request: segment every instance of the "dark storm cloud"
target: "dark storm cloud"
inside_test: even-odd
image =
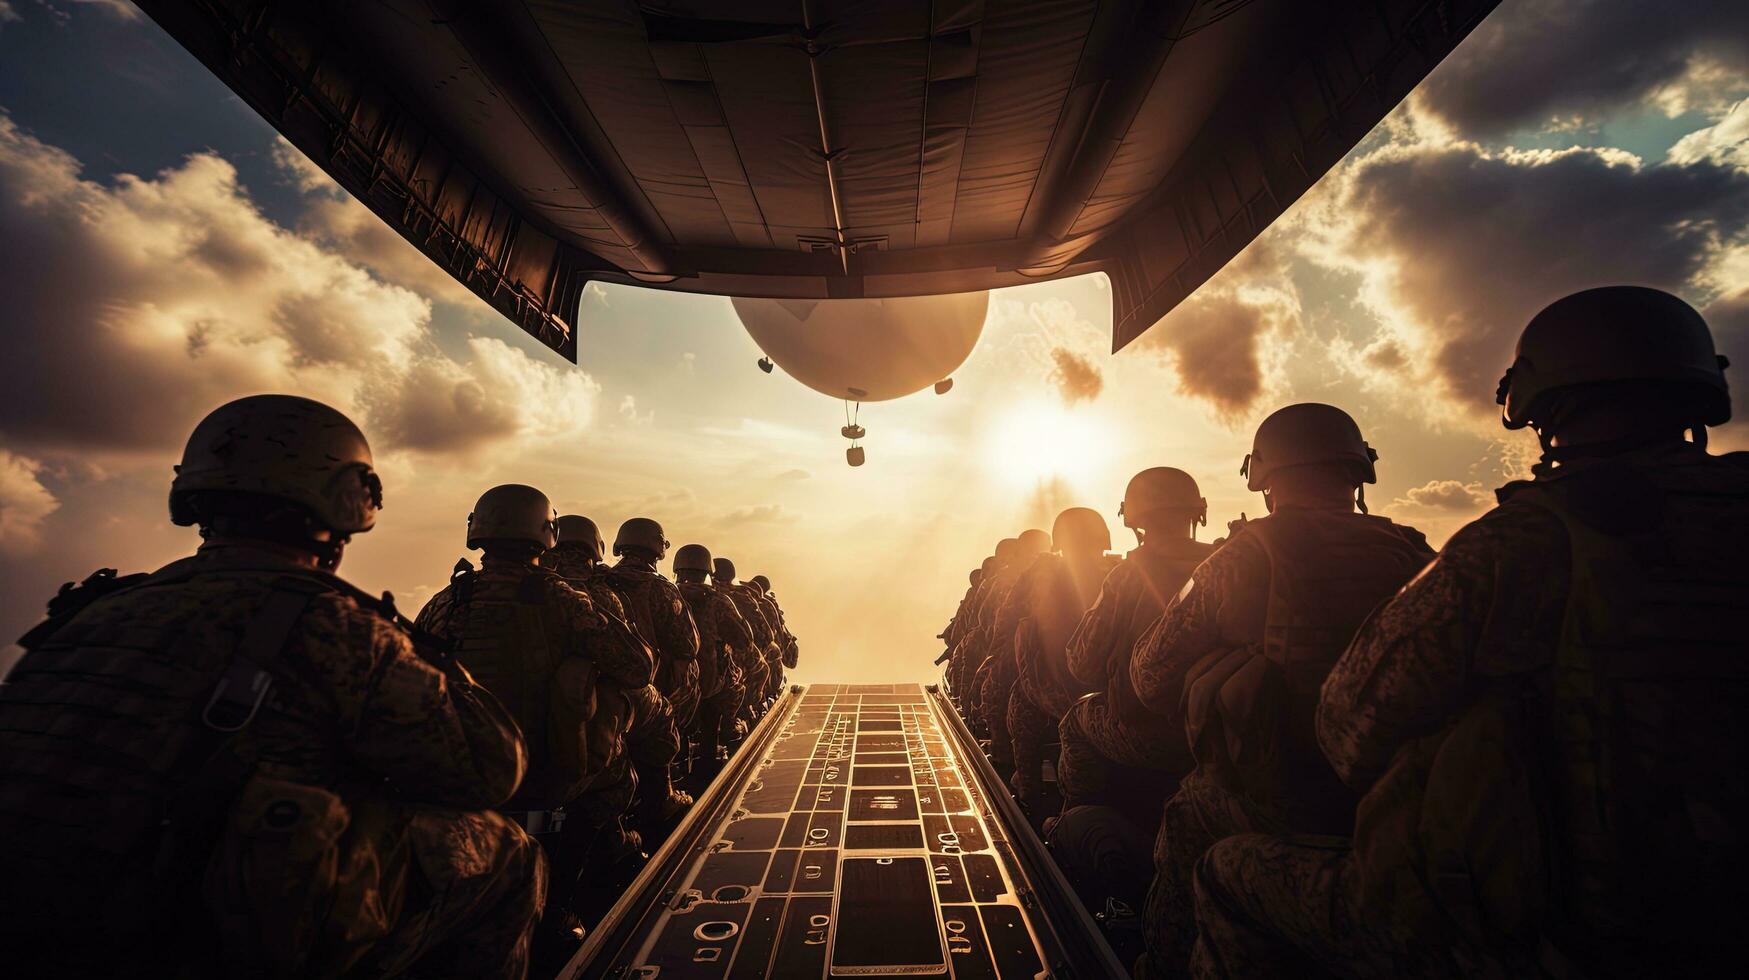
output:
[[[1749,173],[1710,163],[1643,167],[1621,153],[1585,149],[1525,154],[1489,155],[1471,144],[1386,150],[1364,160],[1353,170],[1339,211],[1354,223],[1347,233],[1348,255],[1361,261],[1382,260],[1389,266],[1389,300],[1422,330],[1435,354],[1433,374],[1459,403],[1477,414],[1493,414],[1493,391],[1521,328],[1542,305],[1577,289],[1617,282],[1658,286],[1693,298],[1704,273],[1726,250],[1749,245]]]
[[[1503,4],[1416,90],[1417,103],[1452,123],[1465,136],[1493,136],[1519,127],[1538,127],[1552,120],[1583,116],[1643,100],[1667,86],[1682,82],[1692,66],[1741,73],[1749,69],[1749,3],[1736,0],[1513,0]]]
[[[1056,387],[1064,402],[1069,404],[1096,399],[1103,390],[1104,380],[1100,369],[1087,358],[1065,347],[1056,347],[1051,352],[1053,367],[1048,377]]]

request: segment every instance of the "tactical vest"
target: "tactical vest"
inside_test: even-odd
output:
[[[523,730],[529,754],[528,774],[506,809],[558,808],[581,791],[589,777],[589,722],[594,706],[585,704],[581,712],[561,694],[561,683],[577,684],[577,672],[584,672],[592,701],[597,678],[592,663],[560,647],[565,638],[555,636],[558,627],[546,609],[552,594],[552,571],[531,566],[525,574],[511,575],[488,568],[482,572],[463,571],[452,582],[455,606],[450,626],[455,655],[478,683],[497,697]]]
[[[1248,523],[1246,530],[1267,554],[1270,578],[1264,621],[1249,643],[1204,657],[1186,676],[1184,691],[1187,734],[1200,771],[1264,806],[1276,809],[1288,828],[1302,833],[1349,834],[1358,797],[1342,784],[1325,759],[1316,739],[1315,714],[1323,681],[1365,619],[1435,557],[1419,534],[1383,518],[1351,513],[1290,509]]]
[[[1134,564],[1136,573],[1130,580],[1141,593],[1133,601],[1124,630],[1118,637],[1117,648],[1109,651],[1106,664],[1108,705],[1118,718],[1144,725],[1157,716],[1140,703],[1130,679],[1130,665],[1134,645],[1161,614],[1196,569],[1215,550],[1211,545],[1188,541],[1181,543],[1174,541],[1171,552],[1144,546],[1125,557],[1125,564]]]
[[[699,671],[699,686],[701,697],[708,698],[721,692],[732,661],[732,652],[721,638],[717,616],[712,601],[716,594],[710,586],[700,583],[679,583],[678,588],[692,615],[699,635],[698,665]]]
[[[0,707],[0,834],[4,840],[7,887],[30,888],[45,912],[57,906],[52,894],[77,893],[96,935],[151,962],[179,928],[194,928],[210,947],[212,923],[190,924],[203,908],[200,876],[229,811],[255,768],[255,752],[245,731],[274,692],[273,670],[311,601],[322,593],[356,591],[326,573],[281,566],[272,568],[206,567],[198,557],[177,562],[149,576],[94,576],[83,591],[63,589],[48,621],[20,640],[28,651],[8,677]],[[188,630],[188,619],[210,615],[223,632]],[[0,925],[0,933],[32,924],[16,919]],[[295,839],[302,826],[284,825],[280,837]]]
[[[1080,620],[1097,599],[1104,579],[1119,560],[1113,557],[1102,558],[1081,570],[1059,555],[1041,556],[1031,569],[1032,592],[1028,597],[1028,615],[1015,634],[1020,680],[1029,698],[1045,712],[1060,716],[1077,695],[1087,693],[1069,671],[1066,654],[1068,642]]]
[[[1749,898],[1749,560],[1749,453],[1713,458],[1696,451],[1658,462],[1608,461],[1576,467],[1572,476],[1517,485],[1502,492],[1503,506],[1539,506],[1561,520],[1571,542],[1572,583],[1556,655],[1546,755],[1555,871],[1552,936],[1567,955],[1604,964],[1661,949],[1699,957],[1698,949],[1738,945]]]

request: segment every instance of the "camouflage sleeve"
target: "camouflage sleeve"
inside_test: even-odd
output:
[[[1030,593],[1037,564],[1016,579],[997,604],[991,636],[991,650],[994,655],[1004,658],[1013,658],[1014,640],[1020,621],[1030,614]]]
[[[744,618],[753,632],[756,645],[762,651],[774,638],[774,634],[769,623],[766,619],[756,600],[746,597],[748,601],[743,604],[738,604],[746,614]]]
[[[1365,623],[1325,681],[1317,714],[1318,741],[1344,783],[1362,792],[1372,787],[1403,743],[1439,730],[1470,700],[1480,679],[1525,673],[1546,664],[1555,643],[1567,588],[1567,535],[1556,519],[1538,508],[1501,507],[1457,532],[1442,554]]]
[[[653,660],[647,647],[621,619],[601,610],[587,592],[575,589],[556,576],[550,580],[553,607],[561,611],[567,635],[575,639],[574,651],[593,662],[601,673],[630,686],[642,686],[653,678]]]
[[[381,618],[352,606],[344,647],[330,663],[337,669],[333,680],[342,700],[351,701],[352,731],[346,742],[356,764],[388,780],[403,797],[419,802],[470,809],[495,807],[511,796],[527,767],[525,750],[515,722],[495,698],[460,672],[448,674],[419,657],[406,634]],[[368,659],[359,657],[356,651],[369,651]]]
[[[1260,619],[1267,596],[1269,576],[1267,555],[1253,537],[1239,536],[1200,565],[1151,629],[1136,643],[1130,663],[1130,679],[1139,701],[1151,711],[1169,719],[1179,719],[1184,676],[1200,659],[1215,650],[1246,642],[1229,624],[1252,617]]]
[[[721,640],[737,650],[743,650],[752,647],[755,641],[752,631],[731,599],[719,593],[713,596],[713,604],[717,611],[718,621],[718,634]]]
[[[652,605],[658,645],[665,656],[675,659],[691,660],[697,656],[700,640],[696,623],[677,587],[665,579],[651,579],[658,592]]]
[[[447,585],[433,595],[420,610],[415,619],[415,624],[419,629],[440,637],[448,638],[453,637],[454,585]]]
[[[1085,614],[1068,641],[1066,653],[1070,673],[1078,683],[1103,690],[1108,680],[1106,671],[1116,644],[1126,632],[1126,625],[1134,608],[1132,580],[1134,576],[1133,565],[1119,564],[1105,579],[1095,603]]]

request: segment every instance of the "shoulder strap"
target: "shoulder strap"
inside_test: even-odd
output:
[[[26,649],[37,647],[54,635],[76,615],[97,600],[143,583],[150,577],[146,572],[120,576],[115,568],[103,568],[94,572],[77,585],[71,582],[65,582],[47,604],[47,618],[18,639],[16,644]]]
[[[272,685],[271,667],[288,644],[292,631],[314,597],[330,590],[325,583],[301,576],[285,576],[274,581],[268,597],[250,621],[228,667],[214,688],[202,712],[201,721],[215,732],[234,733],[246,727],[258,712]]]

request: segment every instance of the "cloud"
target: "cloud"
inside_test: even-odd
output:
[[[1667,162],[1681,164],[1708,162],[1749,171],[1749,98],[1735,104],[1723,119],[1716,124],[1684,136],[1668,151]]]
[[[622,397],[617,410],[620,417],[629,423],[635,425],[649,425],[653,423],[654,417],[654,409],[640,413],[637,406],[635,395],[628,393]]]
[[[250,392],[281,391],[316,397],[354,414],[387,448],[473,449],[500,437],[575,432],[591,419],[596,385],[570,366],[538,362],[501,342],[476,337],[461,345],[466,357],[450,356],[430,333],[431,303],[420,292],[384,280],[320,242],[277,225],[260,213],[227,161],[206,152],[149,178],[123,174],[105,185],[82,178],[77,159],[21,131],[0,112],[0,234],[11,257],[0,269],[0,293],[7,301],[9,355],[0,366],[0,434],[17,447],[54,447],[58,452],[163,450],[177,448],[195,421],[221,402]]]
[[[142,13],[138,7],[126,0],[70,0],[76,5],[90,6],[102,9],[107,13],[122,20],[133,21],[142,18]]]
[[[276,137],[271,157],[286,179],[305,196],[305,209],[298,222],[298,233],[327,249],[363,265],[382,280],[410,289],[428,298],[494,317],[485,303],[333,181],[331,177],[283,137]]]
[[[785,509],[780,505],[773,504],[740,508],[726,515],[716,522],[717,526],[724,528],[777,522],[785,516]]]
[[[1056,347],[1050,352],[1054,365],[1049,378],[1066,404],[1097,399],[1103,389],[1104,381],[1099,368],[1088,358],[1064,347]]]
[[[7,0],[0,0],[0,25],[10,22],[18,22],[22,20],[20,16]]]
[[[1462,142],[1390,146],[1359,159],[1339,178],[1339,187],[1314,220],[1335,231],[1330,246],[1317,259],[1362,275],[1360,299],[1387,327],[1368,356],[1378,369],[1418,365],[1404,383],[1424,386],[1417,400],[1475,419],[1492,418],[1494,387],[1523,325],[1546,303],[1578,289],[1613,283],[1640,283],[1705,298],[1719,263],[1749,244],[1749,173],[1710,162],[1648,166],[1620,150],[1592,148],[1497,152]]]
[[[1480,484],[1447,479],[1437,479],[1409,490],[1394,502],[1397,508],[1425,510],[1475,512],[1487,507],[1492,499]]]
[[[803,481],[811,479],[812,475],[808,470],[797,468],[785,471],[779,474],[774,479],[785,482],[792,482]]]
[[[59,508],[60,503],[40,479],[42,464],[36,460],[0,448],[0,555],[18,556],[35,550],[40,543],[39,534],[42,523]]]
[[[1274,243],[1284,236],[1279,232],[1254,242],[1230,264],[1135,342],[1132,347],[1166,356],[1176,374],[1180,393],[1205,401],[1229,420],[1245,415],[1273,385],[1287,337],[1301,326],[1301,305],[1287,278],[1287,255]]]
[[[1674,115],[1691,108],[1721,112],[1720,98],[1740,97],[1749,65],[1749,5],[1739,0],[1685,0],[1675,7],[1665,0],[1517,0],[1500,6],[1416,90],[1413,101],[1469,137],[1498,135],[1522,128],[1587,122],[1616,108],[1652,100]]]

